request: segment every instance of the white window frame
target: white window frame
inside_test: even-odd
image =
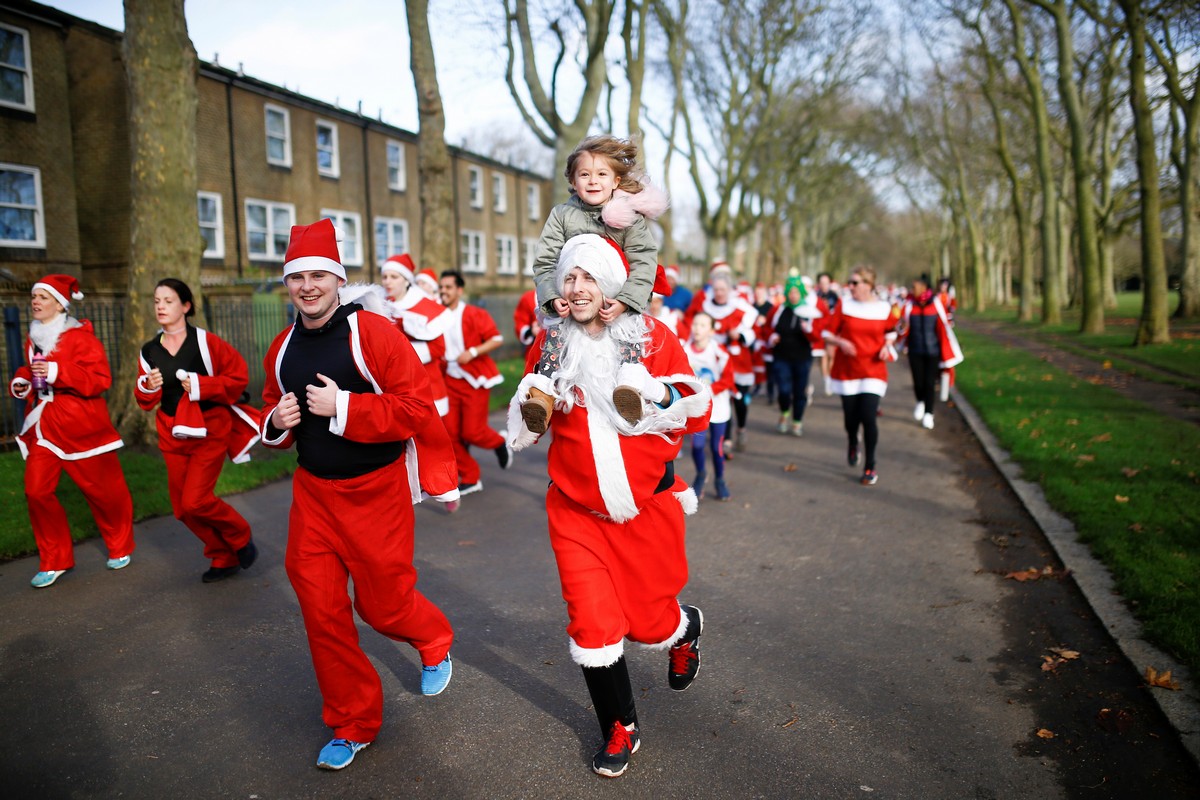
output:
[[[352,267],[360,267],[364,265],[363,230],[361,213],[335,209],[322,209],[320,213],[322,218],[328,218],[347,235],[350,231],[352,226],[357,235],[352,239],[345,239],[337,244],[343,266]]]
[[[486,273],[486,256],[484,232],[476,230],[465,230],[460,230],[460,244],[462,252],[460,268],[463,273],[481,274]]]
[[[211,229],[214,234],[215,248],[211,250],[205,249],[202,254],[202,258],[215,259],[223,259],[225,254],[224,239],[223,210],[223,203],[221,194],[213,192],[197,191],[197,202],[198,224],[201,229]],[[199,205],[201,200],[210,200],[214,203],[215,211],[215,219],[208,223],[199,218]]]
[[[494,240],[494,245],[496,252],[496,275],[517,275],[517,261],[516,252],[517,242],[516,237],[509,235],[495,235]]]
[[[0,246],[16,248],[44,248],[46,244],[45,223],[45,215],[39,168],[22,165],[6,163],[0,163],[0,171],[22,172],[33,175],[34,195],[34,206],[28,206],[21,204],[0,201],[0,207],[30,210],[34,211],[34,232],[35,238],[31,240],[17,239],[0,239]]]
[[[480,167],[470,166],[468,169],[468,190],[470,207],[476,209],[482,209],[484,205],[483,171]]]
[[[504,173],[492,172],[492,182],[493,200],[492,209],[494,213],[502,214],[507,212],[507,177]]]
[[[268,164],[278,166],[290,168],[292,164],[292,146],[290,130],[290,113],[289,109],[274,104],[266,103],[264,107],[264,130],[266,146],[266,158]],[[270,142],[272,138],[269,122],[272,111],[282,115],[284,126],[283,138],[284,154],[283,158],[271,158]]]
[[[390,256],[400,254],[409,251],[409,225],[407,220],[399,218],[385,217],[375,217],[373,227],[375,247],[376,265],[380,267]],[[381,247],[379,242],[380,236],[379,227],[382,225],[386,226],[386,244]],[[398,228],[401,232],[402,242],[397,242],[395,233]]]
[[[522,240],[523,260],[523,266],[522,273],[527,276],[532,276],[534,273],[534,263],[539,239],[535,237],[527,237]]]
[[[33,72],[32,57],[30,35],[28,30],[14,26],[0,23],[0,28],[20,34],[24,41],[24,55],[25,67],[20,67],[10,64],[0,64],[0,66],[23,74],[23,86],[25,98],[25,103],[16,103],[5,100],[0,100],[0,106],[19,109],[31,112],[35,111]]]
[[[403,142],[390,138],[386,143],[386,156],[388,172],[388,188],[394,191],[402,192],[406,191],[407,181],[406,158],[406,149]],[[392,157],[394,151],[397,157],[394,163]]]
[[[315,145],[318,173],[324,177],[340,178],[339,132],[337,124],[331,121],[319,119],[316,122],[316,138]],[[331,133],[331,146],[330,150],[331,166],[325,167],[321,166],[320,154],[323,149],[320,143],[320,132],[322,128],[327,128]]]
[[[290,227],[295,225],[296,216],[294,204],[289,203],[277,202],[254,198],[247,198],[244,202],[244,217],[246,225],[246,237],[247,255],[251,260],[260,261],[283,262],[286,254],[286,243],[283,251],[277,254],[273,252],[272,244],[276,236],[283,235],[286,239],[290,234]],[[258,232],[257,228],[252,229],[249,211],[252,205],[264,206],[266,213],[266,228],[260,229],[267,235],[268,247],[268,252],[264,254],[254,253],[250,243],[250,235],[252,231]],[[290,218],[287,230],[283,231],[276,231],[273,225],[274,213],[277,209],[286,211]]]
[[[542,215],[540,210],[541,202],[540,188],[537,184],[529,183],[526,188],[526,198],[528,218],[531,221],[539,221]]]

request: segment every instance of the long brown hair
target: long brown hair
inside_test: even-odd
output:
[[[638,148],[634,142],[604,134],[587,137],[569,155],[566,162],[565,176],[569,184],[573,183],[576,167],[581,155],[588,152],[595,157],[603,157],[608,161],[618,181],[617,188],[632,194],[642,191],[643,186],[634,174],[637,163]]]

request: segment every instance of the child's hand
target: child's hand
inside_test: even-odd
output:
[[[564,298],[555,298],[552,301],[553,310],[557,313],[559,317],[566,317],[569,313],[569,304]]]
[[[628,306],[619,300],[612,300],[603,306],[599,312],[599,316],[604,323],[610,324],[617,319],[620,315],[628,310]]]

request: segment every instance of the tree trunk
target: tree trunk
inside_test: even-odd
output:
[[[123,53],[130,107],[131,164],[131,247],[124,323],[120,344],[124,369],[116,375],[109,399],[121,433],[128,441],[152,444],[155,440],[154,417],[137,408],[133,393],[139,349],[156,328],[152,299],[156,281],[171,274],[187,283],[195,296],[198,323],[203,325],[200,268],[203,247],[197,219],[196,124],[198,102],[196,89],[197,57],[187,32],[183,0],[124,0],[125,26]]]
[[[1180,301],[1175,316],[1184,319],[1194,319],[1200,317],[1200,122],[1193,120],[1190,131],[1186,134],[1192,141],[1185,151],[1183,172],[1180,176],[1180,198],[1182,221],[1182,242],[1180,288]]]
[[[1130,36],[1130,105],[1134,120],[1137,162],[1141,200],[1140,204],[1143,305],[1134,345],[1170,343],[1165,260],[1162,243],[1158,164],[1154,138],[1153,115],[1146,89],[1146,36],[1144,12],[1138,0],[1117,0],[1125,16],[1125,27]]]
[[[410,42],[410,62],[418,106],[419,134],[417,150],[419,194],[421,210],[421,263],[451,267],[460,263],[456,253],[457,237],[454,213],[454,196],[452,160],[444,138],[445,120],[428,17],[428,0],[405,0]]]

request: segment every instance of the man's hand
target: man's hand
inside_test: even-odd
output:
[[[552,301],[552,307],[559,317],[566,317],[569,313],[569,302],[563,298],[554,298]]]
[[[324,384],[320,386],[310,384],[306,386],[307,406],[310,412],[316,415],[326,417],[332,417],[336,415],[336,399],[339,389],[338,385],[331,379],[317,372],[316,378]]]
[[[273,412],[270,423],[280,430],[286,430],[294,428],[301,422],[301,411],[296,394],[293,392],[283,395]]]
[[[612,300],[604,304],[599,312],[599,318],[606,324],[610,324],[629,308],[626,304],[618,300]]]

